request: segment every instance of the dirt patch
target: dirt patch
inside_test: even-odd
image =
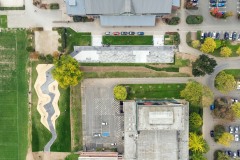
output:
[[[33,159],[31,160],[63,160],[65,159],[67,155],[72,154],[68,152],[33,152],[32,155],[33,155]]]
[[[58,31],[35,31],[35,50],[39,52],[41,54],[48,55],[46,54],[51,54],[56,51],[58,51],[58,48],[59,44],[58,40],[60,37],[57,32]]]
[[[134,67],[124,66],[82,66],[80,67],[82,71],[87,72],[157,72],[155,71],[141,66],[137,67],[133,66]]]
[[[191,63],[192,62],[193,62],[199,57],[188,53],[182,53],[178,52],[174,55],[177,57],[179,57],[183,59],[189,59]]]
[[[180,73],[185,73],[191,76],[193,76],[192,73],[192,68],[190,67],[180,67],[179,70]]]

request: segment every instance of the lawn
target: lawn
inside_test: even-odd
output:
[[[76,86],[71,87],[71,107],[70,105],[71,111],[71,118],[72,116],[71,123],[71,127],[73,131],[73,149],[74,151],[78,151],[82,149],[83,148],[82,145],[82,116],[81,99],[81,83],[80,83]]]
[[[185,84],[128,84],[124,85],[128,88],[128,94],[127,98],[128,100],[137,99],[142,99],[144,98],[149,99],[153,99],[172,98],[176,98],[176,99],[180,98],[180,91],[184,89],[185,88]]]
[[[91,44],[91,33],[76,32],[70,28],[66,28],[66,53],[70,53],[74,50],[73,47],[76,46],[90,46]]]
[[[70,101],[70,90],[68,89],[64,90],[60,88],[59,90],[60,92],[60,98],[58,104],[59,104],[60,114],[59,118],[56,121],[57,140],[54,142],[51,148],[51,151],[64,152],[69,152],[71,149],[71,142],[70,121],[70,111],[69,107]],[[38,111],[37,110],[37,106],[38,98],[36,93],[34,89],[32,91],[32,103],[33,101],[32,110],[32,149],[34,152],[38,151],[42,151],[44,147],[51,138],[51,133],[44,127],[40,121],[40,115]],[[36,66],[42,62],[38,61],[32,63],[32,80],[33,84],[32,85],[35,83],[37,76]]]
[[[237,79],[240,79],[240,69],[226,69],[228,70],[223,70],[228,74],[230,74],[234,76],[236,80]]]
[[[102,38],[103,44],[118,45],[153,45],[153,36],[103,36]]]
[[[231,41],[223,41],[222,44],[227,47],[229,47],[232,51],[232,55],[231,53],[230,57],[238,57],[239,56],[236,52],[239,47],[240,47],[240,43],[236,44],[237,45],[233,45],[232,46]],[[214,50],[213,55],[217,57],[221,57],[220,53],[221,49],[221,46],[220,48]]]
[[[25,160],[26,156],[28,144],[28,103],[27,99],[28,87],[27,82],[28,76],[26,70],[28,58],[28,55],[25,49],[27,41],[26,34],[24,30],[13,30],[9,31],[4,31],[0,32],[0,44],[1,48],[0,57],[1,66],[0,73],[0,106],[1,110],[0,115],[0,129],[1,127],[0,136],[0,159]]]
[[[0,28],[7,28],[7,15],[0,15]]]

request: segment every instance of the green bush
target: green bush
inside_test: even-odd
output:
[[[50,9],[54,9],[52,10],[56,9],[59,9],[59,4],[57,3],[51,3],[50,5]]]
[[[76,22],[82,22],[83,20],[84,19],[80,16],[73,16],[73,21]]]
[[[114,96],[116,100],[125,100],[127,97],[127,92],[126,87],[119,85],[117,86],[115,86],[113,92],[114,90]]]
[[[199,40],[200,42],[201,38],[201,31],[197,31],[197,40]]]
[[[166,19],[165,22],[169,25],[175,25],[179,24],[180,20],[180,18],[178,17],[173,17],[170,19]]]
[[[187,15],[186,22],[188,24],[201,24],[203,21],[203,16],[199,15],[189,15],[188,17]]]
[[[35,50],[32,46],[28,46],[27,48],[26,46],[26,50],[29,52],[34,52]]]
[[[187,45],[192,47],[191,43],[192,41],[191,36],[191,32],[188,32],[186,35],[186,43],[189,44]]]
[[[0,7],[0,10],[25,10],[25,5],[21,7]]]
[[[156,71],[160,71],[173,72],[179,72],[179,68],[177,67],[173,67],[159,68],[147,65],[145,65],[145,67]]]

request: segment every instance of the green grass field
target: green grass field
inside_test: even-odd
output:
[[[64,152],[69,152],[71,149],[71,142],[70,121],[70,111],[69,107],[70,101],[70,91],[69,89],[63,90],[64,89],[59,89],[60,93],[60,97],[59,102],[58,101],[60,111],[60,115],[56,122],[57,139],[56,140],[53,144],[51,148],[51,151]],[[33,104],[32,111],[32,150],[35,151],[42,151],[44,147],[51,138],[51,133],[44,127],[40,121],[40,115],[38,111],[37,110],[37,106],[38,98],[36,93],[34,89],[33,88],[32,95],[32,100]],[[42,62],[38,61],[32,63],[32,77],[33,85],[32,83],[33,86],[35,82],[37,77],[36,66]]]
[[[127,99],[130,100],[134,99],[134,98],[138,99],[142,99],[144,98],[149,99],[153,99],[172,98],[180,98],[180,91],[184,89],[185,88],[185,84],[127,84],[123,86],[125,86],[129,87],[128,90],[129,88]]]
[[[0,15],[0,28],[7,28],[7,15]]]
[[[18,31],[12,30],[7,32],[5,31],[0,32],[0,44],[1,48],[0,55],[0,115],[0,159],[9,160],[25,160],[27,151],[28,141],[28,104],[27,97],[28,89],[27,80],[28,76],[26,71],[26,67],[28,58],[28,54],[25,50],[26,44],[26,31]]]
[[[240,79],[240,69],[226,69],[228,70],[223,70],[228,74],[230,74],[234,76],[236,80],[237,79]]]
[[[73,51],[73,47],[76,46],[90,46],[91,44],[91,33],[88,33],[76,32],[70,28],[67,28],[66,31],[67,35],[66,33],[66,51],[67,53],[71,53]]]
[[[118,45],[153,45],[153,36],[103,36],[102,38],[103,44]]]

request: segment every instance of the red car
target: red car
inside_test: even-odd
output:
[[[113,35],[120,35],[120,32],[113,32]]]

